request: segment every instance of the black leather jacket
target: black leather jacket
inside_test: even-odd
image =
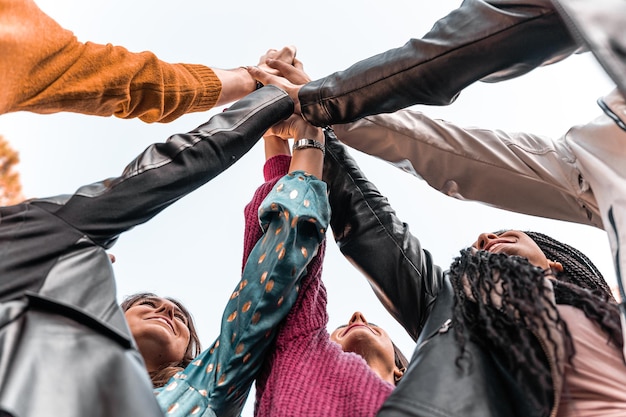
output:
[[[403,46],[363,60],[344,70],[307,84],[299,91],[299,98],[302,114],[312,124],[320,126],[351,122],[367,115],[392,112],[416,104],[446,105],[452,102],[465,87],[479,80],[493,82],[521,75],[539,66],[567,57],[579,48],[550,0],[464,0],[461,6],[437,22],[422,39],[412,39]]]
[[[431,255],[409,231],[409,227],[398,218],[386,199],[365,176],[331,131],[327,132],[324,179],[329,185],[329,198],[332,211],[331,226],[341,252],[364,273],[381,302],[418,344],[403,379],[381,409],[379,416],[434,416],[439,417],[540,416],[529,400],[531,396],[549,408],[554,408],[556,391],[540,392],[531,378],[519,386],[497,353],[482,348],[471,340],[467,345],[473,362],[470,369],[462,370],[454,363],[459,351],[450,327],[455,294],[445,272],[434,263]],[[536,351],[541,352],[540,342],[536,339]]]
[[[128,165],[120,176],[82,187],[73,195],[31,200],[15,206],[0,208],[0,416],[29,417],[33,416],[94,417],[154,417],[164,415],[157,404],[142,358],[137,350],[117,300],[112,266],[104,249],[109,248],[120,234],[147,221],[180,198],[207,182],[237,161],[255,144],[268,127],[293,113],[293,102],[282,90],[268,86],[251,94],[191,132],[171,136],[167,142],[152,145]]]

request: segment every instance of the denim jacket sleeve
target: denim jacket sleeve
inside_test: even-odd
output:
[[[410,233],[408,225],[402,222],[391,207],[388,201],[364,175],[356,163],[339,142],[332,131],[327,130],[324,178],[329,188],[329,199],[332,211],[331,226],[337,243],[342,253],[365,275],[377,296],[394,318],[400,322],[415,341],[420,333],[441,287],[443,278],[441,268],[433,263],[431,254],[423,249],[418,239]]]

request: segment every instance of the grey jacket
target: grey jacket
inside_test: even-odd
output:
[[[210,180],[233,164],[253,146],[268,127],[290,115],[294,104],[284,92],[274,87],[266,87],[253,93],[191,132],[170,137],[167,142],[152,145],[126,167],[121,176],[82,187],[74,195],[32,200],[15,206],[0,208],[0,415],[18,417],[57,415],[65,417],[124,417],[161,416],[142,358],[137,350],[121,310],[117,303],[113,271],[105,249],[111,247],[120,234],[148,220],[177,200]]]

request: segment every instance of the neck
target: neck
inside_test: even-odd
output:
[[[365,357],[364,358],[369,366],[379,377],[385,381],[395,385],[394,372],[394,366],[390,367],[388,361],[384,360],[377,356]]]

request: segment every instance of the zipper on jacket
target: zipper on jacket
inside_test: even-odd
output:
[[[550,369],[553,380],[555,375],[557,374],[556,364],[552,360],[552,359],[548,353],[546,345],[542,338],[538,337],[538,336],[533,330],[532,332],[540,344],[545,356],[546,356]],[[550,414],[550,417],[556,417],[559,406],[558,401],[560,396],[556,391],[554,380],[552,386],[553,392],[553,397],[554,405]]]
[[[442,334],[447,332],[451,327],[452,323],[452,319],[447,319],[441,326],[430,335],[416,347],[416,351],[420,349],[427,343],[435,336],[438,334]]]

